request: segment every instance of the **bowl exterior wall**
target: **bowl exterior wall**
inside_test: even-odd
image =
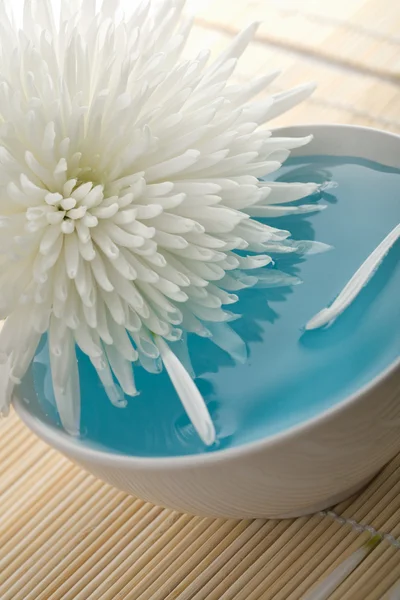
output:
[[[400,371],[397,370],[381,384],[361,397],[349,407],[334,413],[322,423],[317,423],[285,440],[249,452],[213,462],[199,460],[196,465],[178,467],[166,464],[158,469],[126,465],[108,464],[100,460],[84,458],[84,452],[65,452],[63,445],[58,448],[90,472],[119,489],[153,503],[180,511],[205,516],[243,518],[283,518],[313,513],[340,502],[360,489],[392,458],[400,451]]]

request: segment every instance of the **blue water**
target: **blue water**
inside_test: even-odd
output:
[[[306,203],[318,201],[329,206],[324,212],[306,216],[265,220],[275,226],[291,230],[294,239],[315,239],[332,245],[334,250],[320,255],[276,258],[276,268],[298,275],[305,283],[296,287],[271,290],[245,290],[234,310],[245,315],[232,325],[248,343],[249,359],[245,365],[235,365],[228,356],[209,341],[193,336],[188,339],[199,388],[205,399],[217,429],[218,443],[209,450],[201,443],[187,418],[166,374],[152,375],[140,368],[136,369],[136,379],[141,395],[129,399],[128,408],[118,409],[110,404],[88,359],[78,354],[82,392],[82,443],[115,452],[141,456],[173,456],[217,451],[267,437],[299,424],[331,407],[366,384],[400,356],[400,243],[394,247],[372,280],[353,304],[330,329],[304,333],[304,324],[317,312],[331,302],[367,256],[400,220],[400,171],[359,159],[319,156],[289,160],[276,179],[282,181],[335,181],[337,187],[307,199]],[[37,395],[27,385],[23,386],[30,401],[30,410],[49,423],[59,427],[48,369],[47,347],[43,344],[32,369]]]

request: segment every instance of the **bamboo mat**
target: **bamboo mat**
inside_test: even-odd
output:
[[[180,515],[131,498],[94,479],[33,437],[14,416],[0,424],[0,600],[301,600],[377,532],[384,538],[329,598],[333,600],[400,600],[400,456],[395,459],[362,494],[324,514],[288,521],[223,521]],[[206,45],[220,50],[236,31],[254,19],[266,22],[238,68],[237,81],[243,81],[263,72],[279,68],[285,71],[275,84],[274,92],[310,79],[320,82],[314,97],[273,124],[336,122],[369,125],[400,133],[400,5],[392,0],[220,0],[209,2],[197,2],[200,12],[188,50],[189,54]]]

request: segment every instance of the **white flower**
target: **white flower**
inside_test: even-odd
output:
[[[238,60],[255,32],[256,24],[243,31],[212,65],[207,50],[188,62],[180,57],[190,30],[190,21],[181,21],[183,1],[166,1],[156,8],[144,1],[129,18],[119,16],[117,0],[104,0],[98,11],[93,0],[83,0],[75,13],[68,0],[63,1],[57,23],[50,0],[26,1],[22,31],[12,23],[12,1],[0,5],[0,228],[0,317],[6,320],[0,336],[1,359],[10,374],[0,407],[5,414],[12,398],[12,384],[18,384],[30,365],[42,335],[48,334],[54,390],[61,421],[69,433],[78,434],[80,414],[79,378],[75,345],[89,356],[112,402],[122,405],[125,395],[136,395],[132,363],[138,361],[147,369],[157,372],[163,362],[197,430],[206,443],[213,443],[215,433],[206,407],[188,373],[166,343],[178,340],[184,331],[214,337],[214,341],[242,356],[241,341],[225,325],[234,317],[223,307],[237,301],[235,292],[258,282],[246,272],[271,263],[270,253],[304,250],[304,245],[288,240],[290,233],[261,224],[252,218],[319,209],[316,205],[287,209],[284,204],[316,191],[316,184],[261,183],[258,178],[277,170],[292,149],[310,140],[276,138],[259,126],[306,98],[314,90],[311,84],[252,103],[251,99],[266,87],[277,73],[240,86],[227,84]],[[282,274],[267,272],[261,277],[263,285],[292,282]],[[237,255],[235,250],[249,250],[249,256]]]

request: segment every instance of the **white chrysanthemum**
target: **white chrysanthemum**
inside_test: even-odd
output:
[[[5,322],[0,337],[1,357],[9,376],[3,384],[7,389],[0,401],[0,410],[5,413],[10,403],[13,384],[19,383],[30,364],[42,335],[48,333],[54,392],[63,426],[73,435],[79,431],[80,406],[79,381],[75,344],[89,356],[112,402],[122,404],[125,394],[136,394],[132,364],[138,360],[145,368],[157,372],[163,362],[202,440],[210,444],[216,435],[204,402],[184,367],[167,343],[180,339],[182,331],[213,337],[222,347],[240,355],[240,341],[225,323],[234,317],[222,307],[238,300],[235,292],[258,281],[246,271],[271,264],[270,253],[303,250],[305,244],[287,240],[290,233],[270,227],[250,218],[316,210],[318,206],[288,207],[284,204],[315,192],[317,185],[262,183],[258,178],[278,169],[291,150],[309,140],[276,138],[257,127],[308,97],[314,86],[308,85],[252,103],[251,99],[270,83],[275,73],[239,87],[227,83],[257,26],[247,28],[216,61],[209,65],[209,52],[203,52],[190,62],[180,59],[191,24],[180,20],[183,2],[166,1],[156,9],[145,1],[129,19],[117,16],[117,0],[104,0],[98,11],[94,0],[82,0],[77,11],[68,0],[62,2],[60,19],[56,22],[50,0],[26,1],[22,31],[17,29],[2,2],[0,8],[0,228],[0,313]],[[292,283],[291,278],[266,268],[261,284]],[[235,250],[249,250],[249,256],[237,255]]]

